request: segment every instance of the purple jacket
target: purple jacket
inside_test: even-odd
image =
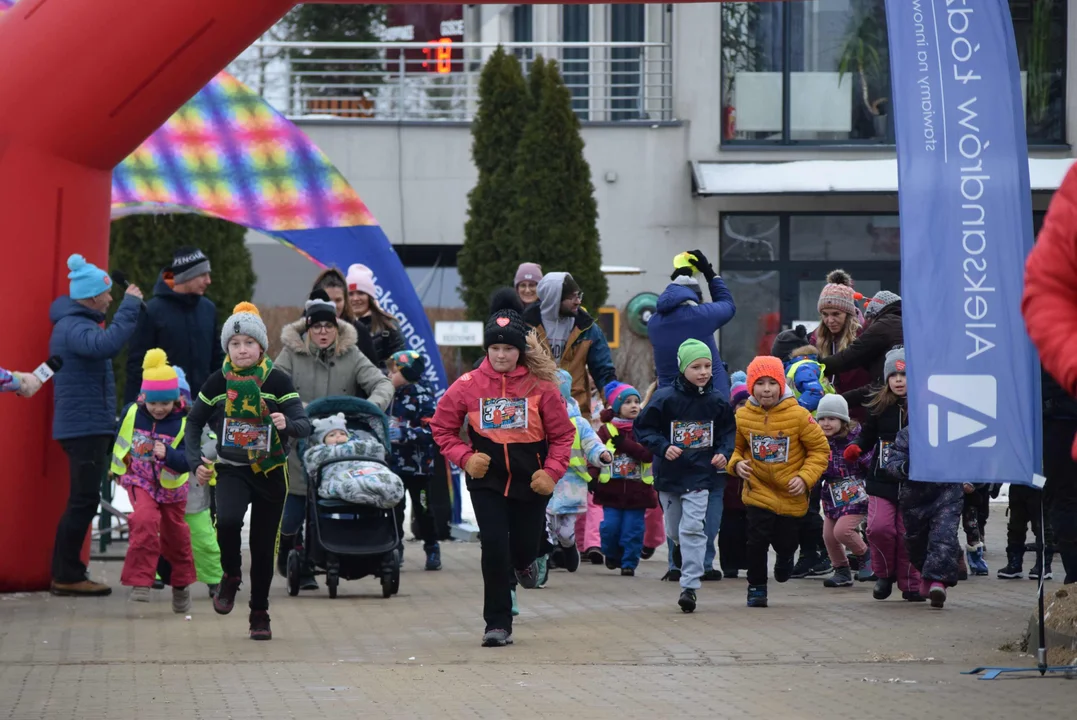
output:
[[[846,437],[833,436],[828,438],[831,454],[828,466],[822,477],[821,497],[824,514],[831,519],[837,519],[846,515],[862,515],[867,513],[867,496],[865,487],[866,469],[870,466],[874,449],[862,455],[852,467],[844,460],[843,451],[858,438],[860,431],[859,426],[853,426]],[[847,495],[860,495],[863,499],[839,506],[834,497],[842,491]],[[854,484],[848,482],[853,481],[859,485],[859,492]]]

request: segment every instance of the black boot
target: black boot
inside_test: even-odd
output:
[[[283,577],[287,578],[287,563],[288,555],[295,545],[295,534],[289,535],[281,534],[279,538],[277,560],[277,571]]]
[[[873,591],[873,597],[878,600],[885,600],[891,595],[893,587],[894,580],[889,578],[879,578],[876,582]]]
[[[997,572],[997,577],[1001,579],[1021,579],[1023,576],[1023,559],[1024,551],[1012,550],[1007,551],[1008,565]]]

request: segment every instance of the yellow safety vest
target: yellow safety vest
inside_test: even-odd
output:
[[[615,462],[617,453],[612,439],[620,434],[615,425],[611,422],[606,424],[607,431],[610,437],[606,444],[606,449],[614,456]],[[641,469],[641,477],[640,481],[647,485],[653,485],[653,472],[651,463],[640,463]],[[600,472],[599,481],[602,484],[608,483],[612,477],[612,470],[613,464],[607,466],[603,466]]]
[[[792,364],[787,372],[787,385],[798,400],[802,393],[795,387],[795,374],[800,365],[813,364],[818,366],[820,375],[820,382],[825,394],[835,394],[836,390],[825,375],[825,366],[817,361],[805,359]]]
[[[135,421],[138,405],[132,404],[122,423],[114,445],[111,468],[111,472],[118,477],[128,473],[127,467],[124,460],[131,451]],[[158,479],[164,489],[176,489],[188,482],[188,473],[177,474],[163,466]],[[186,418],[182,418],[181,422],[180,431],[171,444],[172,449],[177,449],[185,436]]]

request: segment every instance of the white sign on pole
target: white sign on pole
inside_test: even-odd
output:
[[[455,347],[481,347],[483,343],[483,323],[467,321],[436,321],[435,326],[435,339],[438,346]]]

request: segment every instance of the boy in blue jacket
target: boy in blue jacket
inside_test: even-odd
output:
[[[696,608],[696,591],[701,584],[706,546],[705,520],[711,495],[722,497],[726,477],[723,471],[733,450],[736,429],[734,413],[729,405],[715,390],[712,375],[712,356],[707,344],[690,338],[680,345],[677,355],[680,374],[671,386],[658,389],[634,422],[635,438],[654,453],[654,481],[665,516],[667,534],[673,543],[674,563],[681,567],[679,607],[687,614]]]

